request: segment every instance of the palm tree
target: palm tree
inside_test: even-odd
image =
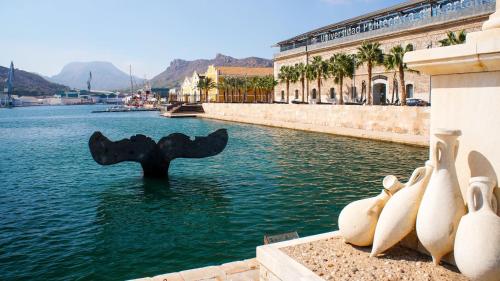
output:
[[[244,79],[240,77],[236,77],[235,79],[236,83],[236,87],[238,92],[238,102],[240,103],[244,102],[244,93],[242,93],[242,91],[245,86],[245,81]]]
[[[371,83],[372,79],[372,70],[374,66],[378,65],[383,63],[384,56],[382,51],[380,48],[380,43],[377,42],[373,43],[363,42],[361,46],[357,49],[358,51],[356,55],[357,61],[357,67],[361,66],[361,65],[366,63],[367,67],[368,77],[368,104],[371,105],[373,104],[372,87]]]
[[[200,90],[200,96],[202,92],[202,90],[205,90],[205,102],[208,102],[209,100],[208,95],[210,90],[217,87],[216,83],[214,82],[212,78],[206,77],[202,78],[199,79],[197,86]]]
[[[295,64],[294,68],[299,81],[301,82],[302,96],[302,102],[304,102],[304,97],[305,99],[304,93],[305,89],[306,71],[306,66],[305,64],[301,62],[302,63]]]
[[[274,89],[277,84],[278,86],[278,81],[275,80],[273,75],[266,75],[268,76],[259,77],[257,81],[257,87],[261,92],[261,96],[265,96],[266,101],[267,103],[271,103],[270,95],[274,93]]]
[[[259,86],[258,84],[259,82],[259,78],[261,77],[255,76],[254,76],[247,80],[247,88],[249,88],[252,90],[254,98],[253,101],[255,104],[257,101],[257,90]]]
[[[279,79],[281,83],[286,83],[286,103],[289,103],[289,91],[290,81],[292,80],[293,76],[293,68],[290,66],[288,66],[284,65],[286,66],[281,66],[278,76],[278,80]]]
[[[462,30],[456,33],[449,31],[447,33],[447,38],[439,41],[439,43],[442,45],[440,46],[445,46],[456,45],[465,43],[466,39],[466,31],[464,30]]]
[[[413,51],[413,44],[409,44],[404,47],[400,45],[395,46],[390,50],[389,54],[385,55],[384,62],[385,68],[388,70],[394,70],[398,72],[399,76],[399,80],[401,92],[401,105],[406,105],[406,97],[407,97],[406,93],[405,80],[405,71],[414,71],[409,69],[404,61],[404,56],[406,52]]]
[[[329,61],[330,63],[330,72],[334,78],[334,82],[340,85],[339,104],[343,104],[343,81],[345,77],[353,78],[355,69],[355,55],[353,55],[342,53],[338,53],[331,57]]]
[[[312,65],[308,64],[309,65],[306,65],[306,78],[308,85],[309,83],[310,82],[316,80],[317,75],[316,70]],[[307,94],[307,99],[309,103],[310,98],[309,97],[309,91]]]
[[[329,66],[327,62],[322,60],[322,56],[314,56],[311,65],[315,70],[314,73],[315,73],[315,77],[317,81],[319,103],[321,103],[321,83],[323,78],[326,79],[328,78],[329,72],[328,70]]]
[[[230,102],[233,103],[234,101],[234,93],[235,85],[235,81],[234,77],[231,77],[229,76],[225,78],[225,82],[226,81],[228,85],[230,90],[231,90],[230,98]]]
[[[196,87],[198,88],[200,95],[200,102],[203,102],[202,95],[204,80],[204,78],[202,77],[200,77],[197,83]],[[196,102],[196,95],[195,93],[194,101]]]
[[[229,84],[227,79],[221,79],[219,82],[218,88],[219,90],[223,90],[223,103],[226,103],[227,101],[227,92],[228,94],[230,87],[231,89],[231,85]]]

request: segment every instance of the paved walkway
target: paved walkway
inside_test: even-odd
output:
[[[259,281],[259,266],[257,261],[255,258],[246,260],[227,263],[219,266],[211,266],[182,271],[180,272],[172,273],[132,280],[130,281]]]

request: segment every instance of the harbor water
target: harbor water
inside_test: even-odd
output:
[[[91,110],[104,109],[98,106],[61,106],[0,109],[0,279],[6,280],[120,280],[149,276],[255,257],[255,247],[262,244],[264,235],[296,231],[302,236],[336,230],[339,212],[348,202],[380,193],[383,176],[390,174],[396,175],[404,182],[415,168],[423,165],[428,153],[426,149],[396,144],[299,131],[201,119],[170,119],[159,117],[158,112],[140,112],[92,114]],[[94,131],[100,131],[114,141],[136,134],[145,134],[157,140],[170,133],[179,132],[194,136],[202,136],[220,128],[228,128],[229,142],[224,152],[215,157],[202,159],[177,159],[171,163],[169,181],[143,180],[140,164],[124,163],[111,166],[99,166],[90,156],[87,140]]]

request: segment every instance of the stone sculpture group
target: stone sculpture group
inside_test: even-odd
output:
[[[373,245],[371,254],[372,258],[381,254],[398,243],[414,230],[421,244],[431,255],[435,265],[439,265],[442,257],[453,251],[457,267],[464,275],[473,280],[488,281],[500,281],[500,218],[497,214],[497,203],[492,191],[497,184],[487,177],[475,177],[471,179],[466,198],[467,208],[462,198],[455,168],[455,160],[459,147],[457,139],[461,132],[453,130],[437,130],[435,136],[437,140],[432,161],[427,161],[425,166],[416,169],[407,183],[403,185],[393,176],[387,176],[383,182],[383,192],[375,197],[352,202],[343,209],[339,217],[339,230],[345,242],[358,246],[366,246]],[[469,214],[465,214],[468,207]]]
[[[110,165],[126,161],[131,161],[140,163],[143,170],[144,177],[153,178],[167,178],[169,166],[171,161],[177,158],[203,158],[217,155],[225,149],[228,141],[227,129],[220,129],[204,137],[196,137],[192,141],[189,136],[179,133],[175,133],[163,138],[157,143],[150,138],[144,135],[137,135],[133,136],[129,139],[125,139],[115,142],[111,141],[100,132],[96,132],[89,138],[89,146],[93,159],[98,163],[102,165]]]

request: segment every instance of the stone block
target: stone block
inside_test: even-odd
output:
[[[165,274],[156,276],[152,278],[151,277],[151,281],[184,281],[184,280],[179,273],[168,273],[170,274]]]
[[[181,277],[186,281],[217,280],[226,280],[226,276],[225,272],[220,269],[220,267],[216,266],[210,266],[206,267],[194,269],[183,271],[180,272]]]
[[[228,275],[245,271],[249,270],[251,268],[249,268],[247,263],[243,261],[234,261],[236,262],[232,262],[221,265],[220,268],[222,270]]]
[[[259,281],[259,270],[257,269],[253,269],[255,270],[249,270],[238,273],[227,275],[227,281]]]

